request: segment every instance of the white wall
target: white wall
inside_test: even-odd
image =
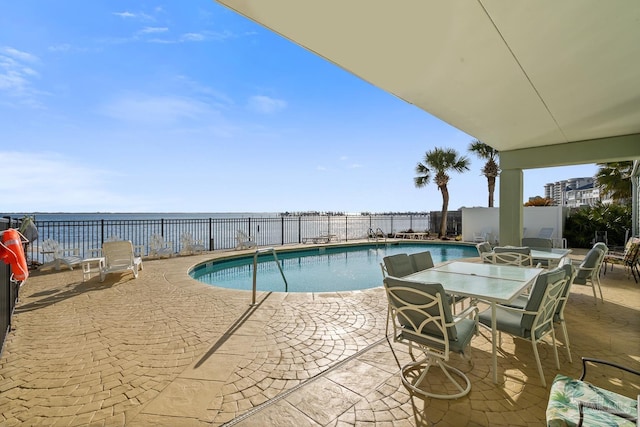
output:
[[[552,227],[554,231],[553,237],[555,241],[555,246],[562,246],[561,240],[563,235],[564,225],[568,209],[558,206],[546,206],[544,207],[524,207],[523,212],[523,220],[525,231],[523,237],[536,237],[541,228]],[[493,244],[499,243],[499,208],[485,208],[478,207],[474,208],[462,208],[462,237],[463,241],[473,241],[473,234],[488,230],[491,234],[488,239]]]

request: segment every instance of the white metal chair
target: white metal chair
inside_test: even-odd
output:
[[[514,247],[507,246],[503,247],[495,247],[491,253],[484,253],[481,255],[483,262],[487,263],[496,264],[513,265],[523,267],[533,267],[533,260],[531,254],[531,249],[528,247]]]
[[[554,322],[559,323],[562,329],[564,339],[564,343],[568,356],[569,362],[572,363],[569,338],[564,315],[564,310],[568,301],[573,280],[576,274],[576,268],[572,265],[570,259],[568,261],[556,268],[559,269],[563,269],[567,280],[561,293],[554,317]],[[528,303],[529,295],[520,295],[515,300],[508,304],[510,306],[524,309]]]
[[[236,249],[240,250],[245,249],[257,248],[257,244],[252,236],[247,235],[244,231],[238,229],[236,233],[236,237],[237,243]]]
[[[131,271],[137,280],[139,270],[143,270],[142,259],[143,258],[134,256],[134,249],[131,241],[112,241],[114,242],[103,242],[102,253],[105,259],[104,266],[100,273],[101,281],[105,280],[106,275],[110,273]]]
[[[201,253],[205,251],[206,249],[203,243],[199,240],[195,240],[191,233],[186,232],[181,234],[180,240],[181,244],[181,254],[190,254]]]
[[[171,257],[174,253],[173,243],[164,240],[162,236],[158,234],[154,234],[150,236],[149,245],[149,256],[152,257],[165,257],[163,256]]]
[[[40,250],[44,257],[45,263],[38,268],[42,270],[52,266],[57,271],[61,270],[62,265],[66,266],[72,271],[74,266],[82,264],[82,258],[79,254],[79,248],[63,248],[56,240],[48,239],[43,241],[40,246]]]
[[[389,321],[393,322],[393,342],[408,345],[413,361],[401,367],[401,380],[410,392],[425,396],[443,399],[455,399],[468,394],[471,388],[470,380],[462,371],[447,364],[451,353],[460,353],[470,362],[468,351],[472,337],[477,333],[477,306],[470,306],[458,316],[453,317],[449,304],[445,303],[446,295],[440,283],[419,283],[392,277],[385,277],[384,285],[388,301],[387,328],[385,333],[389,334]],[[439,367],[447,379],[447,384],[455,386],[455,391],[451,394],[451,386],[444,385],[441,390],[434,384],[428,383],[428,372],[433,365]],[[414,348],[423,352],[423,356],[417,360],[413,353]]]
[[[594,246],[587,253],[576,269],[576,275],[574,279],[574,284],[586,285],[592,288],[595,301],[597,302],[598,298],[596,292],[596,288],[597,286],[600,296],[600,300],[604,303],[599,277],[602,264],[605,254],[603,250],[596,246]]]
[[[518,338],[529,340],[532,345],[542,385],[546,388],[546,383],[537,347],[537,343],[542,340],[549,334],[551,335],[554,354],[557,368],[560,369],[553,323],[557,307],[567,279],[564,269],[559,268],[541,273],[538,277],[532,289],[525,308],[520,308],[501,305],[496,308],[496,327],[499,333],[499,344],[503,332]],[[492,309],[487,309],[479,314],[478,318],[480,323],[489,328],[492,324]]]

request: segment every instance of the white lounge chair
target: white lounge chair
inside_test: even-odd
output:
[[[38,268],[42,270],[52,266],[57,271],[61,270],[63,264],[73,271],[73,267],[81,264],[83,258],[79,256],[79,248],[73,248],[65,249],[56,241],[52,239],[48,239],[43,241],[40,250],[44,257],[45,263]]]
[[[204,244],[200,241],[194,239],[191,233],[186,232],[181,234],[180,240],[181,244],[181,254],[190,254],[201,253],[206,250]]]
[[[134,256],[134,250],[131,241],[114,241],[112,242],[104,242],[102,249],[102,253],[105,259],[104,266],[100,273],[101,277],[101,282],[105,280],[106,275],[110,273],[131,271],[136,279],[138,276],[138,271],[143,269],[142,258]]]
[[[149,257],[163,257],[165,256],[170,257],[174,254],[173,243],[165,241],[161,235],[157,234],[153,234],[150,238],[149,243]]]
[[[237,230],[236,234],[237,244],[236,250],[246,249],[257,248],[257,244],[252,236],[249,236],[241,230]]]

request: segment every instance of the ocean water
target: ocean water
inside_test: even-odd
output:
[[[142,255],[148,255],[151,235],[158,234],[170,243],[177,254],[184,248],[183,234],[189,234],[209,250],[231,249],[236,247],[236,231],[241,230],[252,236],[259,246],[278,246],[303,242],[304,238],[335,233],[342,241],[366,238],[369,229],[379,229],[386,234],[409,229],[423,231],[429,229],[429,215],[319,215],[283,216],[279,213],[270,212],[200,213],[42,213],[28,214],[34,217],[38,232],[38,239],[28,248],[32,259],[43,262],[41,252],[38,246],[43,240],[50,239],[57,241],[65,248],[77,248],[81,256],[85,257],[108,240],[131,240],[134,245],[144,248]],[[18,219],[26,215],[21,213],[3,214]]]

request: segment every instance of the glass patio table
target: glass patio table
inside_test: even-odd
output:
[[[496,309],[497,305],[510,303],[528,287],[533,284],[537,276],[545,269],[491,264],[475,263],[460,261],[453,261],[433,268],[420,271],[404,277],[408,280],[429,283],[436,282],[442,284],[444,290],[451,294],[478,299],[488,302],[491,306],[492,362],[493,381],[497,384],[497,352]]]
[[[551,268],[559,265],[563,258],[569,255],[572,251],[571,249],[549,248],[535,248],[531,247],[531,255],[534,260],[547,260],[549,268]]]

